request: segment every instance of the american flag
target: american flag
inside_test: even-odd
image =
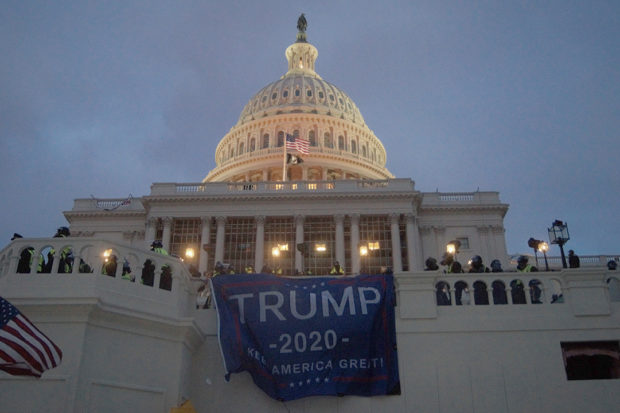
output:
[[[0,297],[0,369],[12,375],[40,377],[45,371],[59,365],[62,358],[62,351],[9,302]]]
[[[289,134],[286,134],[286,150],[296,150],[304,154],[309,154],[309,140],[299,138]]]

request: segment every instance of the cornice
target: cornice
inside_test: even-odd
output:
[[[289,200],[316,200],[339,199],[377,199],[381,200],[390,199],[401,199],[412,200],[418,196],[418,192],[394,192],[368,193],[353,192],[313,193],[305,193],[299,192],[290,194],[276,193],[221,195],[197,195],[193,196],[185,194],[179,195],[153,196],[146,196],[142,198],[146,205],[163,202],[208,202],[249,201],[269,201],[274,200],[278,201]]]

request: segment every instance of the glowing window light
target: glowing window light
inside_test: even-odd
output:
[[[318,252],[325,252],[326,250],[326,245],[324,244],[315,244],[315,250]]]

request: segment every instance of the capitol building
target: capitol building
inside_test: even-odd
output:
[[[0,295],[11,301],[63,349],[63,363],[37,380],[0,374],[0,411],[60,412],[164,412],[323,411],[472,412],[615,411],[620,401],[620,302],[608,286],[619,277],[602,266],[533,273],[517,273],[506,249],[504,219],[509,207],[496,192],[419,192],[411,178],[394,176],[388,169],[389,155],[350,96],[317,73],[318,48],[310,43],[303,28],[283,54],[283,75],[251,96],[233,127],[221,138],[214,155],[215,167],[194,183],[154,182],[148,194],[136,198],[76,199],[72,209],[64,212],[72,236],[63,238],[18,238],[0,250]],[[373,397],[312,397],[285,403],[272,400],[255,387],[248,375],[239,374],[226,383],[217,340],[217,319],[214,308],[195,308],[202,286],[219,263],[237,274],[250,267],[292,277],[327,276],[336,262],[342,266],[345,275],[394,273],[397,295],[396,319],[401,395]],[[440,261],[450,243],[458,245],[457,257],[467,273],[467,260],[478,254],[486,265],[499,259],[504,273],[458,274],[424,270],[429,256]],[[571,357],[607,357],[608,372],[593,379],[581,371],[574,377]],[[17,269],[20,256],[27,247],[44,262],[53,257],[49,274],[32,265],[24,272]],[[156,267],[152,287],[139,282],[144,261],[151,260]],[[60,253],[70,247],[75,263],[66,274],[60,263]],[[113,277],[100,274],[112,254],[120,262]],[[438,285],[447,285],[448,305],[437,305]],[[172,288],[160,288],[165,267],[172,269]],[[158,239],[170,256],[152,253],[149,246]],[[461,290],[472,291],[468,304],[454,295],[458,282]],[[525,287],[522,300],[515,295],[518,283]],[[540,296],[533,295],[533,286],[540,286]],[[307,149],[287,144],[307,143]],[[131,272],[134,282],[123,278]]]

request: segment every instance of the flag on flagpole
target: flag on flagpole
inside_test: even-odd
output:
[[[0,297],[0,369],[12,375],[40,377],[44,371],[51,369],[59,365],[62,359],[62,352],[59,347],[48,338],[9,302]]]
[[[309,140],[299,138],[289,134],[286,134],[286,148],[292,150],[296,150],[304,154],[309,154]]]

